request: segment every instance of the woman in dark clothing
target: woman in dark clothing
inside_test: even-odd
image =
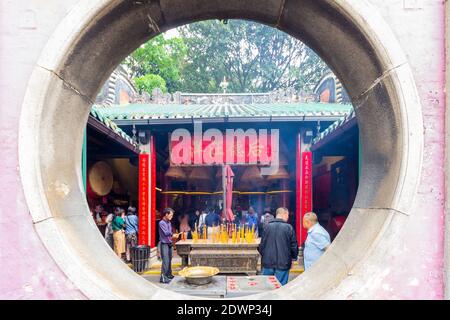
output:
[[[190,223],[189,223],[192,229],[194,229],[196,225],[198,225],[200,217],[200,213],[201,214],[199,210],[194,210],[196,211],[192,211],[189,215],[189,219]]]

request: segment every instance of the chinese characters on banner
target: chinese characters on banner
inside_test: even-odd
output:
[[[301,216],[301,159],[301,137],[299,133],[296,138],[296,179],[295,183],[296,195],[296,213],[295,217],[296,217],[295,229],[297,240],[299,247],[301,244],[301,237],[300,239],[302,225]]]
[[[151,162],[150,166],[151,170],[151,179],[149,187],[151,191],[151,206],[150,210],[151,220],[151,244],[150,242],[151,247],[156,247],[156,153],[155,138],[153,134],[150,139],[151,139]]]
[[[139,245],[148,245],[148,204],[149,196],[148,192],[149,188],[149,183],[148,179],[149,175],[149,154],[140,154],[139,157],[139,212],[139,230],[138,239]]]
[[[304,214],[312,211],[312,152],[302,152],[302,172],[301,177],[302,184],[301,191],[302,189],[301,210],[301,219],[303,219]],[[301,239],[301,244],[306,240],[307,232],[302,226]],[[299,222],[302,223],[302,220]]]

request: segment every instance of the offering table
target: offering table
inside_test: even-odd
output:
[[[191,266],[209,266],[219,268],[220,273],[243,273],[254,276],[257,272],[257,265],[260,254],[257,249],[261,239],[256,239],[251,243],[244,242],[238,243],[233,243],[230,239],[227,243],[217,242],[213,242],[210,240],[198,239],[196,240],[183,240],[176,243],[177,254],[182,257],[183,267],[188,265],[190,259]]]

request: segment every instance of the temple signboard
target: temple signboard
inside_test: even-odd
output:
[[[174,166],[215,165],[248,165],[252,164],[264,166],[261,169],[261,175],[268,175],[273,174],[278,170],[279,160],[279,129],[273,129],[269,130],[265,129],[254,130],[256,129],[227,129],[223,131],[218,129],[210,128],[203,132],[201,124],[195,122],[193,135],[188,129],[177,129],[172,132],[169,139],[170,164]]]

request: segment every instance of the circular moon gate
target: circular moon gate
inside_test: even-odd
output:
[[[183,24],[206,19],[248,19],[276,27],[305,42],[325,60],[345,85],[353,101],[359,125],[362,144],[362,175],[355,203],[344,227],[329,249],[315,266],[281,289],[269,293],[259,294],[258,298],[274,299],[343,298],[359,293],[370,297],[371,289],[366,286],[390,262],[384,260],[384,252],[401,237],[401,227],[408,218],[420,176],[422,156],[422,123],[421,108],[408,63],[391,31],[374,8],[365,1],[357,0],[164,0],[156,1],[82,0],[62,21],[44,49],[29,82],[22,110],[19,147],[21,176],[29,208],[38,233],[52,256],[71,281],[89,298],[100,299],[113,298],[134,299],[188,298],[151,284],[133,272],[117,258],[102,239],[90,216],[81,178],[81,149],[83,134],[91,106],[103,83],[118,64],[139,45],[161,32]]]

